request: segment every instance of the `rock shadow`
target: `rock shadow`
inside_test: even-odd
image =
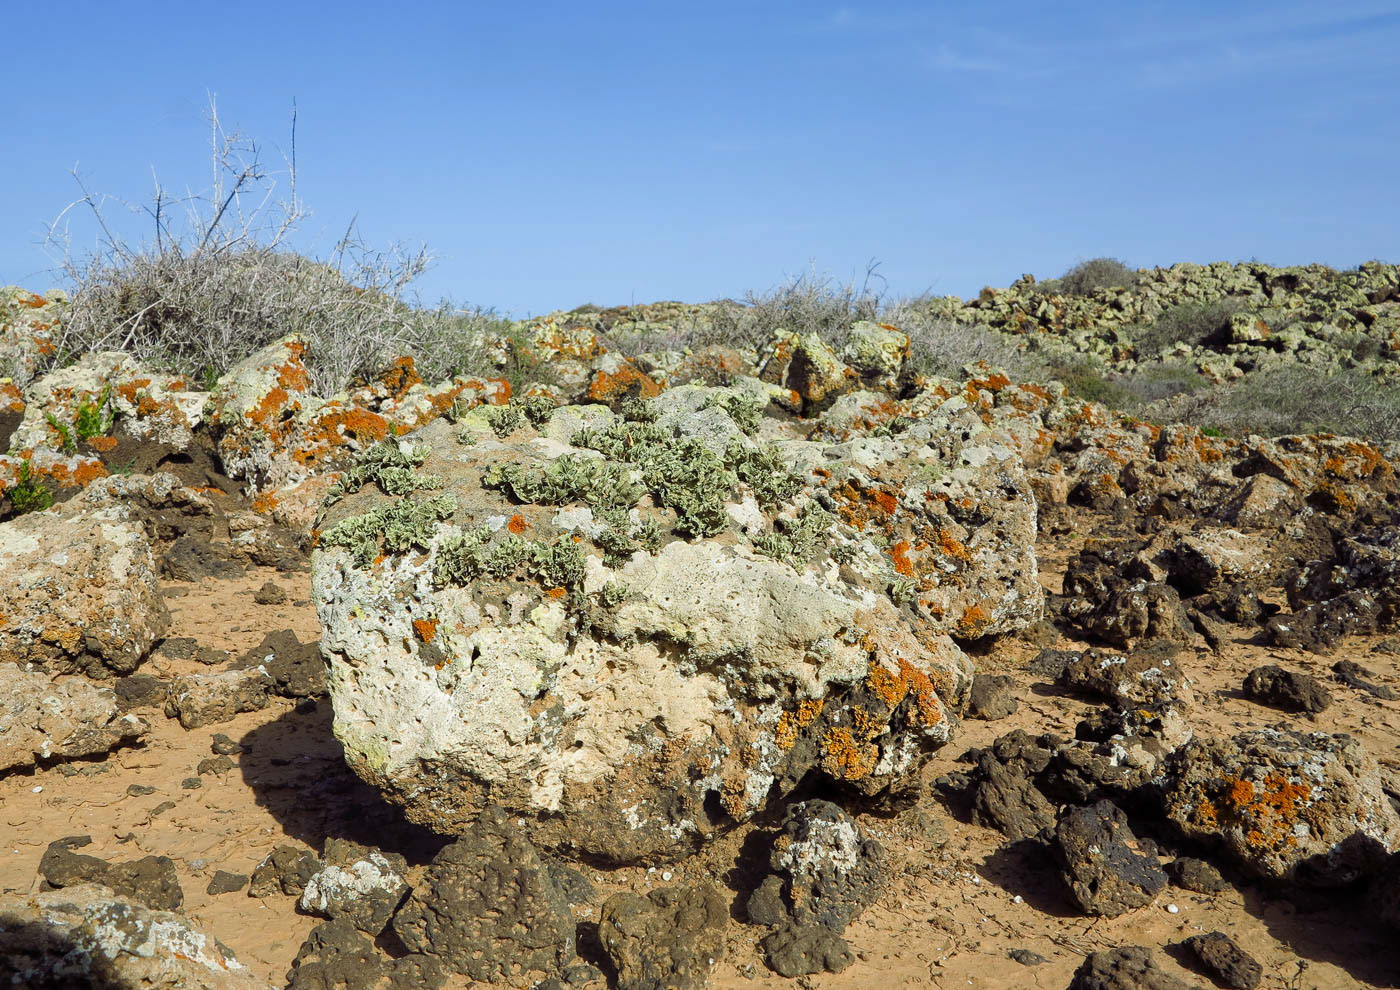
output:
[[[258,726],[239,740],[246,750],[240,759],[240,771],[259,806],[265,808],[289,836],[321,851],[329,838],[339,838],[400,853],[412,864],[426,864],[450,839],[405,819],[402,813],[351,771],[344,759],[343,748],[333,734],[331,708],[327,702],[304,702],[276,719]]]
[[[108,959],[79,945],[57,926],[16,915],[0,913],[0,986],[21,986],[34,990],[73,990],[80,987],[90,990],[138,990],[133,983],[120,977]],[[72,967],[79,960],[83,961],[84,970],[76,973]]]
[[[1359,888],[1324,891],[1271,889],[1263,884],[1243,891],[1245,910],[1262,922],[1271,935],[1304,961],[1329,963],[1344,971],[1358,981],[1373,986],[1400,986],[1400,962],[1394,952],[1394,934],[1368,913],[1363,890]]]
[[[1031,838],[1005,843],[989,854],[976,871],[985,880],[1012,894],[1021,896],[1028,905],[1041,913],[1058,918],[1081,919],[1086,916],[1071,902],[1049,849],[1041,842]]]

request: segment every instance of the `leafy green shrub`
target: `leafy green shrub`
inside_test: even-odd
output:
[[[6,492],[14,512],[20,515],[36,511],[42,511],[52,506],[54,497],[47,487],[31,473],[31,466],[29,460],[21,460],[18,468],[16,483]]]
[[[1325,374],[1307,366],[1294,365],[1256,372],[1237,382],[1200,391],[1172,409],[1175,415],[1187,422],[1211,425],[1228,435],[1241,436],[1253,433],[1268,436],[1321,432],[1360,437],[1379,442],[1400,441],[1400,387],[1392,381],[1387,382],[1360,369],[1344,369]]]
[[[1136,406],[1135,397],[1131,391],[1104,375],[1098,368],[1088,362],[1060,363],[1051,367],[1050,375],[1065,385],[1067,394],[1088,401],[1098,402],[1115,409],[1130,409]]]

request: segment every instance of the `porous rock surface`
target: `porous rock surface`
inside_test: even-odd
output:
[[[330,839],[323,857],[325,867],[309,879],[299,901],[302,910],[333,920],[344,918],[372,937],[382,932],[409,888],[406,878],[407,864],[401,855],[368,848],[346,840]]]
[[[1124,813],[1111,802],[1105,800],[1089,806],[1068,809],[1060,817],[1055,830],[1054,847],[1062,867],[1062,875],[1073,900],[1089,915],[1115,917],[1148,904],[1167,885],[1167,875],[1154,856],[1141,851]]]
[[[74,852],[92,842],[89,836],[74,836],[52,842],[40,862],[39,873],[50,887],[61,888],[93,884],[111,889],[118,895],[153,909],[175,911],[183,905],[184,896],[176,874],[174,862],[169,857],[152,855],[121,863],[110,863],[98,857]]]
[[[0,897],[0,983],[43,990],[59,990],[77,986],[99,990],[177,990],[269,990],[268,985],[253,977],[228,948],[208,932],[180,914],[149,909],[99,886],[85,885],[29,895]]]
[[[745,819],[814,769],[870,795],[907,783],[931,751],[947,742],[970,682],[971,665],[953,640],[1011,631],[1039,618],[1042,599],[1034,562],[1035,504],[1018,454],[957,396],[925,395],[923,415],[896,436],[850,436],[838,444],[798,439],[773,416],[752,423],[742,409],[772,387],[750,380],[742,388],[672,388],[631,420],[598,405],[557,409],[546,424],[510,423],[474,409],[456,429],[441,420],[392,445],[331,493],[312,567],[337,732],[353,769],[423,825],[459,834],[492,802],[533,820],[532,837],[541,844],[623,863],[685,854],[718,824]]]
[[[98,490],[84,493],[47,511],[27,513],[0,524],[0,663],[31,664],[56,673],[78,672],[101,678],[134,671],[169,626],[169,613],[159,592],[152,544],[136,513],[129,505]]]
[[[1090,953],[1076,971],[1067,990],[1192,990],[1185,982],[1161,969],[1149,949],[1142,946],[1129,945]]]
[[[116,692],[79,676],[52,678],[43,672],[22,669],[14,665],[0,664],[0,773],[44,761],[101,755],[123,744],[138,742],[151,728],[144,718],[122,712]]]
[[[1220,843],[1244,868],[1264,877],[1323,887],[1341,886],[1356,882],[1380,868],[1400,845],[1400,817],[1386,796],[1377,764],[1357,740],[1347,734],[1305,733],[1276,728],[1247,731],[1232,738],[1195,739],[1169,756],[1161,783],[1168,818],[1190,838]]]
[[[523,832],[498,809],[490,809],[469,832],[439,852],[392,921],[392,929],[410,952],[435,956],[448,971],[486,982],[513,982],[556,974],[575,956],[576,930],[567,897]]]
[[[617,990],[701,990],[708,985],[710,973],[724,956],[724,928],[729,918],[725,901],[713,884],[696,887],[675,887],[653,890],[644,896],[627,891],[614,894],[601,907],[598,938],[617,970]]]

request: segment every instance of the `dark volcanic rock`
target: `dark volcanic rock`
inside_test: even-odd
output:
[[[1226,934],[1218,931],[1187,938],[1183,944],[1192,951],[1212,977],[1221,985],[1239,990],[1256,990],[1263,976],[1263,968],[1256,960],[1242,949]]]
[[[241,713],[261,710],[268,705],[267,693],[271,682],[266,674],[258,670],[229,670],[215,673],[189,675],[175,678],[170,685],[165,707],[167,717],[178,718],[183,728],[190,729],[230,721]]]
[[[155,676],[143,674],[132,674],[115,680],[112,685],[116,695],[119,710],[125,711],[135,708],[164,706],[168,692],[167,682]]]
[[[224,547],[217,546],[205,538],[193,535],[184,535],[175,540],[159,562],[161,576],[167,579],[184,582],[197,582],[206,578],[227,579],[240,577],[246,571],[243,566],[228,555]]]
[[[393,919],[392,928],[408,950],[439,957],[448,970],[485,982],[519,978],[528,973],[556,974],[575,956],[575,926],[567,897],[527,838],[500,809],[489,809],[466,835],[440,850],[422,879]]]
[[[254,593],[253,598],[255,604],[264,605],[275,605],[284,603],[289,599],[286,591],[272,581],[267,581]]]
[[[327,692],[326,668],[317,643],[301,643],[291,629],[268,633],[261,642],[242,656],[232,665],[232,669],[261,668],[271,678],[273,691],[280,696],[290,698],[323,697]]]
[[[1181,888],[1195,892],[1209,894],[1218,893],[1229,888],[1229,884],[1216,867],[1204,860],[1192,857],[1181,857],[1167,864],[1166,871],[1172,883]]]
[[[333,920],[344,918],[369,935],[375,936],[382,932],[409,890],[406,879],[407,865],[403,856],[366,847],[347,840],[332,838],[327,841],[323,859],[326,866],[308,880],[298,904],[303,911]]]
[[[1253,700],[1289,711],[1313,714],[1323,711],[1332,703],[1332,695],[1317,679],[1309,675],[1287,670],[1276,665],[1265,665],[1252,670],[1244,681],[1244,692]]]
[[[787,812],[781,834],[774,840],[769,866],[781,882],[781,908],[792,923],[800,927],[819,925],[839,933],[878,897],[887,880],[885,851],[879,843],[864,836],[858,822],[834,803],[816,800],[793,805]],[[770,917],[779,909],[773,901],[773,884],[760,885],[761,902],[750,907],[750,916]]]
[[[1097,697],[1123,707],[1157,706],[1182,703],[1190,700],[1185,673],[1177,660],[1180,648],[1171,643],[1160,643],[1126,654],[1095,649],[1086,650],[1068,663],[1059,677],[1059,682],[1071,690]]]
[[[1346,686],[1367,692],[1380,700],[1396,700],[1400,695],[1388,686],[1380,685],[1368,680],[1376,675],[1353,661],[1341,660],[1334,664],[1332,668],[1335,679]]]
[[[371,940],[345,918],[321,924],[313,929],[301,947],[287,976],[287,990],[426,990],[435,990],[446,982],[447,976],[438,959],[420,954],[412,954],[391,960],[379,953]]]
[[[830,929],[820,926],[786,928],[770,934],[761,942],[767,965],[781,976],[790,978],[823,972],[840,973],[853,963],[856,957],[844,939]]]
[[[221,870],[217,870],[207,886],[206,893],[213,895],[217,895],[236,892],[243,889],[249,882],[249,875],[231,873]]]
[[[249,889],[250,897],[264,897],[279,894],[299,896],[304,890],[307,883],[323,867],[320,861],[313,853],[288,845],[282,845],[275,848],[254,870]]]
[[[1191,990],[1189,985],[1161,969],[1148,948],[1140,946],[1121,946],[1116,949],[1091,953],[1077,969],[1067,990]]]
[[[618,971],[618,990],[698,990],[708,985],[711,971],[724,954],[724,928],[728,918],[727,907],[718,890],[710,884],[699,887],[677,887],[654,890],[644,897],[627,891],[612,895],[602,906],[598,934],[603,947]]]
[[[1015,714],[1019,705],[1017,694],[1019,686],[1012,676],[979,674],[974,677],[968,700],[967,713],[969,717],[985,720],[996,720]]]
[[[72,850],[91,844],[90,836],[76,836],[60,839],[50,844],[40,862],[39,872],[52,889],[95,883],[109,888],[119,895],[158,910],[178,910],[183,902],[183,893],[177,877],[174,863],[169,857],[153,855],[122,863],[110,863],[97,857],[76,853]]]
[[[158,653],[174,659],[195,661],[207,665],[224,664],[229,658],[229,654],[225,651],[203,646],[193,637],[167,637],[158,648]]]
[[[1060,818],[1055,830],[1054,847],[1062,866],[1063,877],[1076,903],[1088,914],[1114,917],[1148,904],[1167,885],[1167,876],[1154,857],[1137,852],[1138,841],[1129,827],[1126,815],[1110,801],[1102,801],[1092,806],[1068,809]]]

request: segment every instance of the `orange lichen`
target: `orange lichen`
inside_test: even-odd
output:
[[[957,539],[949,529],[940,527],[937,534],[939,548],[946,556],[962,562],[968,562],[972,555],[968,547]]]
[[[934,684],[928,675],[905,660],[899,659],[897,663],[898,671],[894,672],[878,661],[871,664],[866,681],[867,686],[892,712],[907,698],[912,697],[921,722],[925,726],[937,725],[943,718],[942,706]]]
[[[859,530],[871,523],[881,527],[886,527],[899,505],[899,498],[891,489],[882,487],[858,488],[848,481],[832,492],[838,504],[838,510],[843,521]]]
[[[413,357],[405,356],[395,360],[381,378],[381,381],[388,390],[392,398],[399,399],[415,385],[422,384],[423,380],[416,370]]]
[[[896,573],[905,576],[912,576],[914,572],[914,567],[908,556],[910,545],[908,541],[900,541],[888,548]]]
[[[1287,848],[1297,845],[1296,826],[1302,823],[1313,793],[1309,784],[1292,782],[1279,771],[1270,771],[1260,783],[1238,778],[1226,778],[1215,787],[1215,797],[1200,800],[1193,812],[1194,821],[1207,828],[1239,828],[1248,846],[1261,849]]]
[[[271,492],[264,492],[255,495],[252,501],[252,509],[261,514],[271,514],[278,506],[279,502],[277,496]]]
[[[788,750],[795,744],[799,729],[811,724],[821,713],[824,707],[824,699],[815,699],[802,701],[794,712],[782,712],[775,730],[775,741],[780,749]]]
[[[563,599],[567,594],[566,588],[562,587],[553,587],[546,590],[545,595],[552,599]]]
[[[118,440],[114,437],[108,436],[96,436],[88,438],[87,442],[89,447],[99,452],[108,452],[115,448],[118,444]]]
[[[610,402],[629,397],[652,398],[660,394],[661,388],[658,383],[629,363],[625,364],[614,373],[610,374],[601,370],[596,372],[588,390],[588,399],[599,402]]]
[[[527,528],[527,524],[523,516],[518,513],[512,515],[507,524],[508,531],[513,534],[519,534],[524,532]]]
[[[991,616],[981,604],[977,603],[966,609],[956,625],[958,635],[964,638],[975,638],[981,635],[991,622]]]
[[[874,744],[857,742],[849,728],[835,726],[824,736],[822,746],[824,751],[823,768],[834,777],[850,780],[862,779],[870,774],[877,762],[878,750]]]
[[[412,627],[419,640],[426,644],[432,643],[436,635],[438,624],[438,620],[434,618],[428,619],[417,619],[412,621]]]

